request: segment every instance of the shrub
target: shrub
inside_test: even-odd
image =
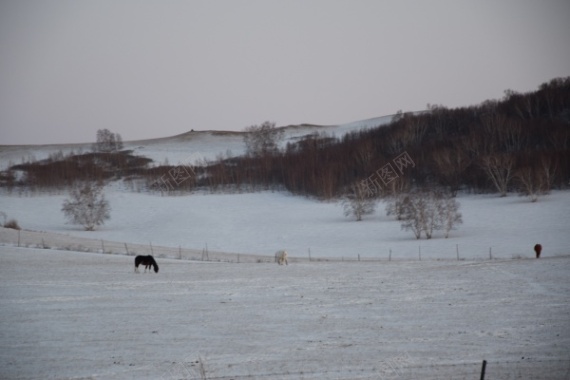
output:
[[[18,223],[15,219],[10,219],[4,224],[4,228],[8,228],[17,230],[21,230],[21,228]]]

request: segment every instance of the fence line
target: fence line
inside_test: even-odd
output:
[[[207,246],[202,249],[193,249],[178,247],[155,246],[151,241],[147,244],[139,244],[78,237],[54,233],[0,228],[0,244],[21,247],[86,252],[134,256],[139,255],[151,255],[161,258],[222,262],[273,262],[273,257],[213,251],[208,250]]]
[[[139,244],[71,236],[58,233],[8,229],[0,227],[0,244],[13,246],[98,253],[126,255],[132,256],[140,254],[173,259],[239,263],[258,262],[273,262],[275,257],[268,255],[262,255],[214,251],[210,251],[206,245],[201,249],[185,248],[181,246],[176,247],[156,246],[150,240],[148,244]],[[465,249],[466,245],[456,244],[450,244],[443,250],[441,246],[431,247],[421,244],[416,246],[400,247],[398,251],[392,248],[379,248],[377,253],[365,255],[357,252],[349,253],[343,257],[323,257],[315,256],[315,250],[309,247],[306,254],[293,255],[289,252],[289,261],[294,262],[310,261],[315,262],[329,262],[341,261],[346,262],[371,261],[413,261],[454,260],[471,261],[494,260],[529,259],[534,257],[531,251],[525,254],[516,254],[506,252],[499,247],[478,246],[470,245]],[[558,257],[569,256],[570,252],[566,246],[555,247],[550,246],[548,257]]]
[[[380,360],[376,363],[346,362],[327,365],[322,361],[297,359],[292,361],[263,360],[231,363],[215,358],[201,358],[193,361],[186,360],[170,365],[160,365],[155,368],[160,372],[162,380],[174,380],[180,378],[200,380],[206,378],[212,380],[272,379],[276,378],[281,379],[372,379],[422,379],[426,380],[448,378],[473,379],[479,379],[482,369],[482,361],[458,363],[429,363],[419,363],[415,360]],[[486,360],[485,378],[492,379],[568,379],[570,375],[570,359],[522,360]]]

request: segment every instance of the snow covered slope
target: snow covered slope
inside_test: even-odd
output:
[[[226,131],[190,131],[179,135],[162,138],[124,142],[124,148],[132,150],[138,155],[143,155],[153,160],[160,165],[166,161],[173,165],[180,164],[193,164],[202,159],[212,160],[221,157],[242,155],[244,151],[243,133]],[[0,170],[4,170],[11,164],[17,164],[25,160],[41,160],[49,157],[49,155],[61,151],[66,154],[72,151],[77,152],[86,152],[91,150],[93,143],[83,144],[29,145],[0,145]],[[315,133],[325,133],[339,137],[347,133],[388,124],[394,116],[384,116],[345,124],[328,126],[308,125],[294,125],[283,127],[285,134],[282,143],[284,147],[288,142],[294,142],[300,137]]]

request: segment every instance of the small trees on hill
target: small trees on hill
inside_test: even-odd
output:
[[[93,147],[93,151],[104,152],[113,152],[121,150],[123,146],[121,135],[117,133],[113,133],[107,129],[100,129],[97,131],[96,142]]]
[[[448,238],[450,232],[454,227],[462,222],[462,217],[459,211],[459,203],[448,193],[438,190],[424,191],[426,190],[418,190],[403,194],[397,195],[388,202],[386,210],[388,215],[394,215],[397,219],[401,221],[401,227],[405,230],[412,230],[416,238],[420,239],[423,233],[427,239],[431,239],[434,231],[443,229],[445,238]]]
[[[257,157],[262,157],[276,153],[278,150],[278,144],[283,137],[284,131],[281,129],[277,129],[275,123],[267,121],[258,126],[256,125],[250,126],[245,129],[244,141],[246,146],[246,151],[250,156]]]
[[[104,199],[103,188],[101,185],[89,182],[80,184],[76,184],[70,191],[70,198],[64,201],[62,208],[64,214],[72,224],[78,224],[83,226],[86,231],[93,231],[95,227],[104,223],[104,221],[110,218],[110,207],[108,202]]]

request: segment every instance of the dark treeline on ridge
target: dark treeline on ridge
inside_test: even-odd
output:
[[[414,114],[397,114],[392,124],[351,133],[339,138],[316,134],[308,136],[295,143],[289,143],[285,150],[269,154],[222,160],[198,169],[206,182],[193,182],[191,186],[206,185],[214,189],[230,185],[238,189],[259,188],[284,188],[293,193],[327,199],[338,197],[352,185],[369,177],[402,153],[406,153],[414,162],[387,191],[392,191],[394,184],[401,188],[431,186],[444,186],[454,193],[460,190],[475,192],[498,192],[504,195],[508,191],[531,185],[545,190],[567,187],[570,179],[570,77],[553,80],[540,86],[536,92],[521,94],[506,90],[504,100],[488,101],[476,106],[453,109],[431,105],[426,112]]]
[[[347,192],[350,187],[364,181],[404,152],[413,162],[397,179],[380,190],[379,195],[417,187],[444,187],[455,193],[460,190],[471,192],[495,192],[505,196],[508,191],[518,191],[523,193],[546,192],[553,188],[567,188],[570,180],[570,77],[554,79],[539,86],[538,90],[528,93],[506,91],[503,99],[486,101],[480,105],[451,109],[440,106],[429,106],[427,111],[419,113],[398,113],[390,124],[350,133],[340,138],[323,134],[311,134],[288,144],[282,149],[270,148],[237,157],[206,161],[200,165],[184,169],[184,180],[169,188],[161,186],[161,176],[181,169],[174,166],[149,167],[149,159],[130,155],[130,151],[96,152],[65,157],[53,157],[45,162],[16,165],[0,175],[2,187],[29,186],[39,188],[67,187],[74,180],[92,176],[94,180],[124,179],[130,183],[140,182],[149,190],[183,192],[205,189],[212,191],[252,191],[268,189],[287,190],[295,194],[326,199],[336,198]],[[13,169],[27,172],[26,180],[17,181],[12,173]]]

